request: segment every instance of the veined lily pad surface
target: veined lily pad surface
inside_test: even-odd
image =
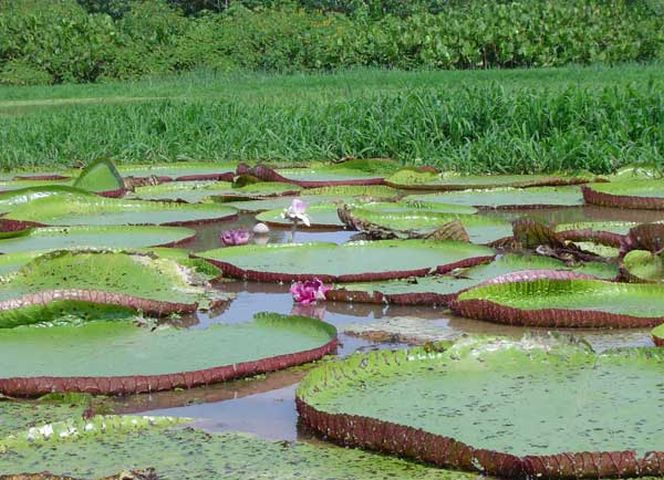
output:
[[[261,182],[242,187],[234,188],[232,182],[196,181],[189,182],[168,182],[153,186],[137,187],[134,192],[135,198],[146,200],[162,200],[183,201],[189,203],[199,203],[204,200],[227,197],[233,198],[238,197],[255,199],[255,198],[281,196],[286,194],[295,195],[300,191],[299,187],[282,183],[268,182]]]
[[[437,209],[434,204],[414,204],[410,207],[402,205],[397,206],[389,204],[370,204],[366,206],[360,205],[355,207],[351,206],[349,214],[362,230],[370,233],[377,232],[379,236],[385,234],[392,236],[407,238],[413,233],[417,235],[425,235],[433,232],[444,225],[457,220],[462,224],[472,242],[480,244],[486,244],[512,236],[512,225],[508,222],[500,219],[472,214],[472,207],[439,204]],[[463,209],[471,209],[469,212]]]
[[[452,272],[446,275],[439,275],[389,281],[345,284],[336,284],[335,289],[325,295],[331,300],[376,303],[392,303],[406,305],[417,305],[446,304],[460,292],[486,281],[511,272],[545,269],[552,270],[568,270],[583,273],[610,280],[618,276],[617,266],[596,262],[591,262],[571,267],[559,260],[543,256],[522,254],[510,254],[501,256],[492,262]]]
[[[77,420],[66,420],[55,423],[38,424],[30,430],[12,432],[19,441],[14,441],[5,454],[0,454],[0,475],[19,472],[41,472],[46,463],[52,473],[83,479],[99,478],[117,474],[131,467],[137,470],[152,468],[160,478],[179,479],[196,479],[231,478],[237,480],[253,480],[259,478],[277,478],[281,480],[332,478],[339,480],[385,480],[389,478],[406,478],[414,480],[473,480],[475,476],[458,472],[447,471],[359,450],[299,443],[295,444],[274,443],[235,433],[211,434],[195,429],[178,426],[178,419],[170,418],[125,416],[97,416],[87,421]],[[43,437],[43,432],[54,432],[46,439],[27,441],[28,435]]]
[[[659,179],[657,180],[629,180],[589,185],[583,189],[584,200],[588,203],[602,206],[624,208],[664,210],[664,180]]]
[[[542,272],[530,275],[525,271],[522,275],[514,274],[512,278],[501,277],[498,281],[476,287],[461,293],[451,305],[454,311],[466,317],[506,324],[552,327],[597,327],[620,328],[656,326],[664,321],[664,286],[648,284],[636,284],[616,283],[584,278],[575,278],[572,272]]]
[[[206,329],[193,329],[159,328],[153,331],[136,325],[130,320],[92,321],[76,325],[51,326],[47,328],[28,326],[0,330],[0,364],[5,366],[0,374],[0,392],[14,396],[30,396],[59,391],[81,391],[98,394],[124,394],[194,387],[257,374],[311,361],[333,352],[336,347],[336,330],[332,326],[308,317],[286,316],[274,314],[260,314],[251,322],[213,325]]]
[[[466,340],[449,347],[417,348],[398,352],[379,351],[324,365],[312,371],[300,385],[297,394],[298,408],[302,423],[331,438],[352,445],[378,449],[440,465],[516,478],[552,478],[663,475],[664,440],[658,409],[664,397],[660,384],[664,369],[664,354],[652,348],[608,352],[599,355],[578,345],[527,338],[519,342],[500,339]]]
[[[162,178],[166,180],[232,180],[236,166],[236,163],[221,163],[182,162],[178,163],[149,165],[125,165],[117,168],[123,177],[135,177],[139,178],[150,177]]]
[[[39,252],[54,250],[92,248],[102,249],[119,248],[135,248],[170,245],[184,241],[195,236],[196,231],[182,227],[143,226],[75,226],[71,227],[43,227],[31,229],[9,238],[0,239],[0,253]]]
[[[128,312],[140,310],[150,315],[160,316],[175,313],[191,313],[201,306],[207,306],[207,290],[193,272],[172,260],[145,255],[104,252],[65,252],[44,255],[28,263],[13,274],[0,278],[0,328],[62,319],[83,318],[126,317]]]
[[[227,219],[236,215],[237,211],[233,208],[217,204],[204,204],[196,205],[154,202],[135,200],[125,200],[81,195],[68,192],[62,194],[36,199],[27,204],[14,208],[3,218],[7,220],[30,222],[47,225],[151,225],[196,223]]]
[[[484,189],[488,188],[515,187],[519,188],[545,186],[573,185],[588,182],[584,177],[569,177],[549,175],[498,175],[468,176],[447,172],[442,173],[422,172],[407,169],[397,172],[385,180],[387,184],[396,188],[411,189],[436,190],[444,191],[451,190]]]
[[[433,270],[448,271],[454,268],[474,265],[492,259],[495,253],[490,248],[457,242],[431,242],[419,240],[401,241],[353,242],[339,245],[329,243],[283,244],[221,248],[201,253],[200,257],[208,260],[222,269],[225,274],[233,277],[267,281],[286,281],[316,277],[326,281],[355,281],[402,278],[414,275],[423,275]]]
[[[404,198],[404,202],[417,201],[435,202],[488,208],[519,208],[578,206],[583,205],[583,197],[579,186],[562,186],[560,187],[508,188],[500,188],[477,190],[467,190],[446,192],[435,194],[411,195]]]

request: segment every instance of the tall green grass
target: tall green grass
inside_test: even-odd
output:
[[[24,98],[20,90],[0,91],[1,138],[0,164],[1,168],[57,167],[106,155],[120,162],[147,162],[185,160],[273,160],[292,161],[332,159],[348,155],[364,157],[391,156],[409,164],[428,164],[465,172],[549,172],[561,170],[585,170],[603,174],[628,163],[664,163],[664,79],[661,66],[633,67],[622,69],[569,69],[516,72],[415,73],[362,71],[327,76],[225,77],[198,79],[210,88],[197,88],[193,78],[126,85],[123,98],[150,96],[149,92],[172,98],[112,103],[95,103],[123,93],[121,85],[99,85],[97,90],[55,90],[58,101],[53,105],[45,103],[48,90],[39,90],[41,100],[27,109],[7,102],[9,98]],[[94,96],[93,104],[68,104],[66,99],[79,99],[87,95]]]

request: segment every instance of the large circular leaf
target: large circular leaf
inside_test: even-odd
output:
[[[438,173],[426,171],[417,171],[409,169],[404,169],[385,179],[386,184],[395,188],[444,191],[449,190],[459,190],[507,187],[516,187],[523,188],[527,187],[572,185],[586,183],[589,179],[582,177],[572,177],[549,175],[488,175],[466,176],[451,172]]]
[[[213,325],[206,329],[189,329],[163,328],[152,331],[135,325],[130,321],[94,321],[72,326],[54,326],[46,328],[26,326],[0,330],[0,364],[6,365],[0,374],[0,393],[17,396],[36,395],[50,392],[77,391],[99,394],[125,394],[194,387],[261,373],[311,361],[333,352],[336,347],[336,330],[332,326],[308,317],[286,316],[266,313],[257,315],[252,322]]]
[[[197,223],[227,219],[236,215],[237,211],[233,208],[217,204],[205,204],[195,205],[145,201],[113,199],[79,194],[71,192],[64,192],[44,198],[38,198],[14,208],[3,218],[7,220],[30,222],[46,225],[156,225]]]
[[[557,187],[511,188],[499,188],[479,190],[471,190],[453,191],[434,194],[427,194],[411,195],[404,198],[404,202],[416,201],[437,202],[441,203],[471,206],[486,208],[524,208],[547,207],[578,206],[583,204],[583,197],[579,186],[562,186]]]
[[[623,259],[623,271],[630,280],[641,282],[664,283],[664,266],[662,254],[655,254],[648,251],[638,250],[634,250],[627,253]]]
[[[65,319],[81,319],[113,317],[126,317],[128,311],[140,311],[151,316],[162,316],[177,313],[193,313],[198,307],[208,307],[209,290],[204,289],[204,283],[198,280],[193,272],[173,260],[146,255],[104,252],[65,252],[44,255],[26,264],[10,275],[0,278],[0,328]]]
[[[467,340],[448,348],[435,346],[394,352],[382,351],[356,356],[321,366],[310,373],[297,390],[297,407],[303,424],[334,440],[350,445],[376,449],[434,464],[499,475],[508,478],[601,478],[664,474],[664,446],[658,409],[664,400],[664,391],[660,386],[664,368],[664,354],[654,349],[609,352],[599,355],[576,345],[529,339],[516,342],[501,339]]]
[[[548,327],[591,327],[628,328],[653,326],[664,322],[664,286],[648,284],[637,284],[617,283],[584,278],[570,272],[557,272],[549,271],[506,275],[485,285],[481,285],[461,293],[451,304],[452,310],[466,317],[506,324]]]
[[[196,231],[182,227],[128,226],[74,226],[72,227],[47,227],[30,229],[23,234],[8,238],[0,239],[0,253],[9,253],[86,248],[108,249],[119,248],[135,248],[172,245],[195,237]]]
[[[588,203],[602,206],[622,208],[664,210],[664,180],[659,180],[629,180],[589,185],[583,188],[584,199]]]
[[[530,270],[568,270],[593,275],[599,278],[612,279],[618,276],[618,269],[614,265],[592,262],[571,267],[556,259],[536,255],[510,254],[499,257],[495,261],[442,275],[378,282],[343,284],[337,284],[334,290],[327,292],[326,296],[328,300],[368,303],[389,303],[403,305],[445,305],[463,291],[486,281],[508,273]]]
[[[223,198],[255,198],[272,197],[286,195],[295,195],[300,191],[299,187],[287,184],[271,182],[261,182],[237,188],[230,182],[198,181],[188,182],[170,182],[152,186],[137,187],[133,194],[136,198],[146,200],[161,200],[182,201],[190,203],[198,203],[206,199]]]
[[[166,164],[134,165],[129,165],[119,166],[118,169],[122,176],[139,178],[150,177],[156,177],[163,180],[176,180],[181,181],[192,180],[223,180],[230,181],[233,179],[236,163],[213,163],[191,162],[177,162]]]
[[[285,244],[260,245],[222,248],[197,254],[221,268],[224,274],[234,277],[262,281],[287,281],[317,277],[325,281],[355,281],[402,278],[414,275],[424,275],[435,269],[444,272],[454,268],[474,265],[493,258],[494,253],[490,248],[457,242],[432,242],[417,240],[402,241],[353,242],[340,245],[329,243]]]
[[[35,200],[46,198],[52,196],[58,196],[70,194],[76,197],[83,197],[87,196],[94,197],[92,194],[80,189],[68,186],[37,186],[35,187],[23,188],[0,193],[0,214],[6,213],[14,209],[29,203]]]

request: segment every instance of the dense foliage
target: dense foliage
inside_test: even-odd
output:
[[[204,68],[225,71],[251,70],[272,71],[331,70],[356,66],[374,66],[392,68],[436,68],[455,69],[649,61],[664,58],[664,16],[658,0],[518,0],[511,2],[488,0],[421,0],[412,2],[367,0],[233,1],[203,0],[55,0],[0,0],[0,84],[23,84],[85,82],[129,78]]]
[[[349,155],[363,157],[392,157],[409,164],[425,163],[459,171],[529,173],[584,169],[604,174],[629,163],[661,163],[664,150],[664,75],[660,66],[642,67],[455,72],[395,72],[365,71],[331,75],[247,76],[205,75],[132,84],[70,85],[51,87],[6,87],[5,92],[20,100],[0,101],[0,115],[7,114],[0,129],[0,168],[35,167],[50,168],[107,156],[124,163],[184,160],[270,160],[295,161],[334,159]],[[43,94],[49,94],[51,99],[37,100]]]

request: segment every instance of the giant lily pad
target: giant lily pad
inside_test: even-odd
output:
[[[620,328],[651,327],[664,322],[664,286],[648,284],[637,284],[617,283],[581,277],[571,272],[541,272],[510,274],[461,293],[450,305],[454,311],[466,317],[506,324],[548,327],[597,327]]]
[[[296,195],[300,189],[292,185],[272,182],[261,182],[242,187],[234,188],[232,182],[194,181],[189,182],[170,182],[152,186],[137,187],[134,192],[134,197],[145,200],[163,200],[182,201],[190,203],[198,203],[206,199],[227,198],[235,199],[239,197],[252,199],[288,195]]]
[[[198,329],[184,330],[173,328],[161,328],[154,331],[134,325],[132,321],[91,321],[76,325],[51,326],[47,328],[28,326],[0,330],[0,364],[6,365],[0,374],[0,392],[14,396],[32,396],[50,392],[77,391],[99,394],[125,394],[184,388],[210,384],[253,375],[311,361],[333,352],[336,347],[336,331],[332,326],[308,317],[286,316],[266,313],[257,315],[253,321],[229,324],[215,324],[204,330]]]
[[[194,272],[172,260],[145,255],[104,252],[57,252],[39,257],[23,266],[11,275],[0,277],[0,329],[18,325],[73,318],[80,319],[115,317],[126,318],[128,312],[142,311],[151,316],[161,316],[176,313],[192,313],[199,307],[208,306],[208,293],[201,282],[195,278]]]
[[[384,183],[384,174],[379,172],[375,169],[353,168],[353,166],[346,163],[341,164],[323,165],[324,164],[309,167],[289,168],[282,168],[274,169],[262,165],[246,170],[249,174],[266,181],[290,183],[307,188],[348,185],[380,185]],[[238,174],[246,171],[238,169]]]
[[[311,227],[316,228],[328,228],[339,229],[344,228],[344,224],[339,218],[336,205],[325,202],[324,204],[316,204],[308,206],[306,213],[310,217]],[[283,209],[275,209],[260,213],[256,216],[256,220],[271,225],[289,227],[293,224],[291,221],[282,217]],[[304,230],[308,227],[301,226]]]
[[[0,475],[21,472],[41,472],[46,464],[53,474],[86,479],[106,477],[126,470],[129,466],[140,471],[152,467],[159,478],[178,479],[215,479],[254,480],[258,478],[273,478],[281,480],[332,478],[339,480],[384,480],[388,478],[407,478],[413,480],[472,480],[475,476],[458,472],[447,471],[359,450],[319,444],[271,442],[235,433],[213,434],[190,428],[167,428],[183,420],[173,418],[96,416],[87,421],[66,420],[52,424],[36,424],[33,430],[15,431],[14,436],[24,441],[15,441],[6,454],[0,454]],[[26,441],[28,434],[34,436],[52,431],[49,439]]]
[[[428,203],[408,206],[401,204],[388,204],[381,204],[358,205],[350,207],[345,215],[352,226],[376,238],[420,238],[431,234],[438,229],[447,224],[457,221],[461,223],[472,243],[487,244],[512,236],[512,225],[508,222],[500,219],[470,214],[475,210],[471,207]]]
[[[658,419],[660,403],[664,401],[664,390],[659,387],[664,370],[664,354],[654,349],[638,349],[597,354],[579,345],[557,343],[550,340],[525,339],[519,342],[497,339],[471,340],[448,346],[416,348],[394,352],[380,351],[351,357],[339,362],[331,362],[313,370],[300,385],[297,392],[297,404],[301,422],[331,439],[349,445],[375,449],[433,464],[498,475],[508,478],[601,478],[664,474],[664,439]]]
[[[508,273],[530,270],[568,270],[588,274],[605,279],[612,279],[618,276],[617,266],[595,262],[591,262],[571,267],[556,259],[535,255],[510,254],[498,258],[493,262],[479,265],[445,275],[428,276],[417,278],[365,283],[339,284],[325,295],[329,300],[370,303],[389,303],[403,305],[445,305],[462,291],[486,281]]]
[[[156,177],[161,180],[169,181],[171,180],[184,181],[205,180],[232,181],[234,173],[237,164],[231,163],[213,163],[191,162],[178,162],[167,164],[133,165],[126,165],[118,167],[119,172],[125,177],[143,178],[148,177]]]
[[[78,178],[74,181],[73,186],[80,189],[100,194],[104,196],[115,197],[122,196],[125,191],[125,184],[117,169],[113,163],[106,159],[101,159],[87,166],[81,173]]]
[[[641,209],[664,210],[664,180],[660,179],[658,180],[627,180],[608,183],[594,184],[583,187],[583,195],[586,202],[590,204],[611,207],[634,209]]]
[[[8,238],[0,239],[0,253],[11,253],[69,249],[94,248],[102,249],[117,248],[139,248],[153,246],[169,246],[193,238],[197,232],[183,227],[127,226],[75,226],[73,227],[48,227],[29,229],[21,234]]]
[[[495,253],[489,248],[457,242],[431,242],[419,240],[398,241],[352,242],[340,245],[332,243],[276,244],[230,247],[212,250],[197,255],[220,267],[226,276],[261,281],[287,281],[316,278],[326,281],[360,281],[402,278],[410,276],[422,276],[436,269],[442,273],[460,267],[471,266],[492,259]]]
[[[158,225],[199,223],[233,218],[238,212],[233,208],[217,204],[178,204],[170,202],[155,202],[135,200],[123,200],[84,195],[71,192],[63,192],[57,195],[35,199],[28,203],[13,208],[3,219],[12,221],[31,222],[44,225]]]
[[[454,191],[432,194],[411,195],[404,198],[404,202],[417,201],[438,202],[443,203],[496,209],[503,208],[524,208],[547,207],[579,206],[583,204],[583,197],[579,186],[562,186],[560,187],[508,188],[495,188],[491,189]]]
[[[13,180],[0,181],[0,192],[7,192],[15,190],[37,187],[59,186],[63,185],[68,186],[73,182],[66,180],[40,180],[18,179]]]
[[[427,171],[418,171],[410,169],[404,169],[387,178],[386,184],[393,187],[403,189],[436,190],[440,191],[513,187],[523,188],[530,187],[572,185],[586,183],[589,179],[582,177],[572,177],[548,175],[488,175],[466,176],[451,172],[438,173]]]
[[[634,222],[614,221],[598,221],[596,222],[583,222],[562,224],[556,225],[555,230],[559,235],[561,239],[577,242],[585,242],[590,241],[605,245],[616,247],[620,245],[630,230],[638,224]]]
[[[67,194],[83,197],[88,196],[92,197],[93,195],[83,190],[68,186],[58,185],[52,186],[38,186],[18,189],[0,193],[0,214],[6,213],[17,207],[25,205],[35,200],[53,196],[59,196]]]

